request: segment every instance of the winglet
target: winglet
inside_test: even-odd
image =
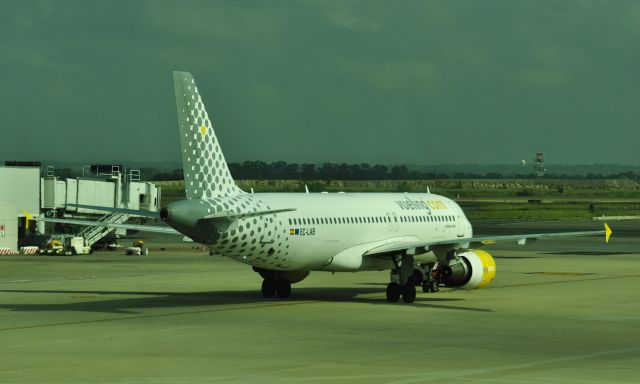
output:
[[[32,215],[27,212],[23,210],[23,213],[26,219],[26,221],[25,228],[28,229],[29,227],[29,222],[34,220]]]
[[[612,230],[610,228],[607,223],[604,223],[605,233],[605,243],[608,243],[611,235],[612,234]]]

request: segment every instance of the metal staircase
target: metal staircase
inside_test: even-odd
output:
[[[92,245],[115,230],[115,228],[104,227],[100,226],[87,226],[77,235],[85,238],[85,245],[90,246]],[[128,220],[131,216],[127,214],[121,213],[111,213],[101,217],[97,221],[99,222],[121,224]]]

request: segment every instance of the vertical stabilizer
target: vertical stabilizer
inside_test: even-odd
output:
[[[186,199],[203,198],[213,198],[237,195],[244,193],[236,185],[231,175],[225,159],[213,129],[213,125],[207,113],[191,73],[174,71],[173,76],[178,118],[186,195]]]

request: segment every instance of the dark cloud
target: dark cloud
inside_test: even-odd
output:
[[[514,163],[540,149],[555,163],[614,162],[636,164],[635,147],[640,138],[638,70],[640,66],[640,3],[633,1],[407,1],[395,5],[385,1],[63,1],[15,1],[3,1],[0,17],[0,158],[15,158],[102,161],[117,159],[179,161],[177,133],[170,70],[177,69],[194,72],[229,160],[284,160],[295,162],[472,163]]]

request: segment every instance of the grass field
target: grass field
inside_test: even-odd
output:
[[[338,181],[256,180],[239,180],[238,185],[247,192],[252,189],[256,192],[304,192],[305,182],[311,192],[424,192],[429,191],[452,198],[459,203],[472,221],[487,220],[537,220],[590,219],[597,216],[640,216],[640,183],[631,180],[463,180],[422,180]],[[184,189],[182,181],[158,182],[162,189],[162,204],[166,205],[174,201],[184,198]]]

